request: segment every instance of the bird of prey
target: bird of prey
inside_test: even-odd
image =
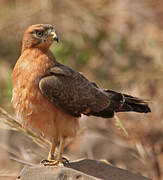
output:
[[[13,86],[12,95],[12,103],[16,114],[22,121],[22,126],[25,128],[31,128],[40,132],[52,139],[52,143],[48,158],[44,165],[56,165],[62,162],[62,156],[65,140],[68,137],[76,136],[75,135],[78,129],[78,120],[82,113],[83,114],[89,116],[96,116],[106,118],[112,118],[115,112],[119,112],[134,111],[140,113],[146,113],[151,112],[147,102],[141,99],[135,97],[99,87],[94,83],[90,81],[80,73],[58,62],[52,53],[49,48],[55,40],[57,43],[59,40],[56,34],[55,29],[52,25],[46,24],[37,24],[31,26],[25,31],[22,42],[22,49],[21,54],[14,68],[12,75],[12,82]],[[55,148],[58,141],[60,141],[57,157],[54,157]]]

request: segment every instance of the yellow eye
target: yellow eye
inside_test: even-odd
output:
[[[43,36],[43,32],[41,31],[36,31],[36,35],[39,37],[42,37]]]

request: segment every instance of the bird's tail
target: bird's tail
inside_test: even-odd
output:
[[[114,116],[114,112],[127,112],[132,111],[140,113],[146,113],[151,112],[149,105],[147,100],[145,100],[135,97],[126,94],[122,94],[111,90],[106,90],[105,88],[105,94],[106,92],[108,97],[110,101],[108,107],[103,110],[99,112],[91,112],[90,115],[98,116],[101,117],[106,118],[110,118]]]
[[[113,111],[118,112],[123,112],[132,111],[140,113],[146,113],[151,112],[150,108],[148,104],[148,102],[149,101],[145,100],[135,97],[125,94],[118,93],[114,91],[109,90],[105,90],[105,92],[107,92],[111,100],[111,104],[110,104],[109,108],[112,108]]]
[[[107,108],[99,112],[91,112],[90,115],[92,115],[105,118],[110,118],[114,116],[114,112],[127,112],[132,111],[140,113],[146,113],[151,112],[150,107],[148,105],[148,101],[131,96],[126,94],[122,94],[111,90],[104,90],[108,97],[110,101],[110,103]]]

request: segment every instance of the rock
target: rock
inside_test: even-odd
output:
[[[46,167],[42,165],[28,166],[24,168],[21,172],[19,179],[24,180],[55,180],[53,179],[62,180],[76,180],[74,179],[81,180],[98,180],[102,179],[107,180],[151,180],[151,179],[132,173],[126,170],[121,169],[113,166],[101,161],[92,160],[88,159],[83,159],[85,160],[81,160],[73,162],[64,166]]]

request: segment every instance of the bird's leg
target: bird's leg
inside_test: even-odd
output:
[[[46,166],[49,166],[55,162],[56,162],[55,157],[54,159],[55,148],[56,150],[57,140],[55,139],[53,139],[51,146],[50,153],[49,151],[48,159],[45,159],[40,162],[42,163]]]
[[[60,142],[59,149],[57,157],[57,161],[62,162],[62,156],[65,142],[65,138],[63,137],[61,137]]]
[[[54,139],[53,139],[50,151],[48,157],[49,162],[50,160],[54,160],[54,155],[56,147],[57,141]]]
[[[69,164],[69,160],[68,160],[64,157],[62,156],[64,148],[65,142],[65,137],[61,137],[60,142],[59,149],[57,157],[57,161],[65,165],[65,164]]]
[[[54,157],[54,153],[56,145],[56,141],[53,141],[52,144],[50,152],[48,158],[49,159],[45,162],[44,163],[45,166],[53,166],[62,164],[69,163],[67,159],[66,158],[62,158],[63,150],[64,150],[65,138],[63,137],[60,138],[60,143],[58,152],[56,160]]]

